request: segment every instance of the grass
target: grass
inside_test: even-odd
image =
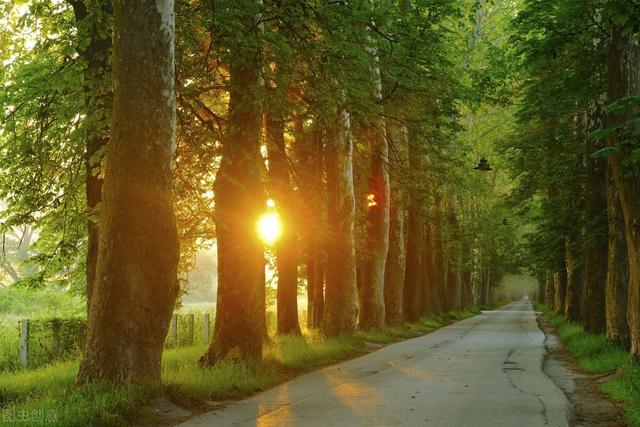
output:
[[[568,321],[563,317],[553,312],[543,305],[537,305],[536,309],[542,312],[550,325],[556,328],[558,336],[570,353],[577,359],[578,363],[583,370],[591,374],[619,373],[614,378],[601,384],[601,389],[608,395],[614,399],[624,402],[626,407],[625,416],[631,425],[640,427],[640,364],[634,362],[625,350],[608,341],[604,335],[587,332],[581,325]]]
[[[0,373],[0,425],[59,426],[112,426],[128,424],[153,424],[159,422],[151,413],[142,409],[152,399],[162,395],[180,405],[195,409],[204,407],[204,401],[239,398],[266,389],[301,373],[360,355],[367,351],[365,342],[387,344],[430,332],[453,321],[473,316],[481,311],[478,307],[435,317],[425,317],[414,323],[382,330],[359,333],[352,337],[325,338],[313,331],[308,331],[302,336],[275,336],[264,346],[263,362],[259,364],[240,361],[223,361],[210,368],[198,368],[198,360],[207,348],[205,344],[166,350],[163,355],[163,386],[138,385],[134,386],[117,386],[98,384],[77,388],[74,383],[79,361],[60,362],[34,369]]]

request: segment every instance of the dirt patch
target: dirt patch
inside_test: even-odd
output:
[[[572,417],[570,421],[570,426],[599,427],[618,427],[630,425],[624,421],[622,406],[608,398],[600,389],[599,385],[608,374],[593,375],[584,372],[559,340],[554,330],[542,316],[538,316],[538,324],[545,334],[545,342],[546,354],[543,363],[543,370],[564,392],[572,406]]]

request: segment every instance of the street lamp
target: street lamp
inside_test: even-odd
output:
[[[489,164],[489,163],[483,155],[477,164],[474,168],[474,170],[483,171],[491,171],[492,169]]]

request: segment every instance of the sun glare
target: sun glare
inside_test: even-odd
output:
[[[259,234],[264,242],[268,244],[272,244],[276,242],[280,236],[282,232],[282,224],[278,213],[274,212],[268,212],[260,217],[258,224],[258,230]]]

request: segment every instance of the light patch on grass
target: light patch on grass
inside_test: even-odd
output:
[[[264,356],[265,360],[270,360],[292,369],[301,370],[307,369],[335,362],[357,354],[362,351],[362,341],[354,337],[340,337],[324,338],[315,332],[305,336],[291,335],[274,337],[270,343],[265,347]]]

